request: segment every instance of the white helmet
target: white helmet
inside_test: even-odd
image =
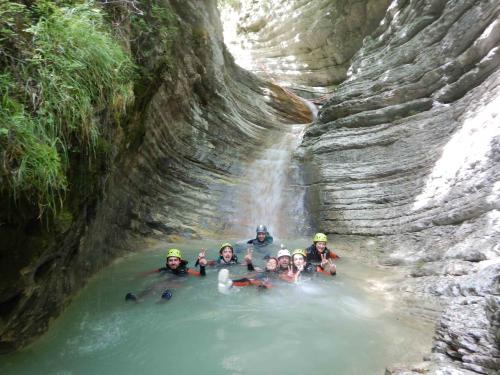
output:
[[[279,258],[283,256],[286,256],[291,257],[290,251],[287,249],[283,249],[279,250],[277,254],[277,258]]]

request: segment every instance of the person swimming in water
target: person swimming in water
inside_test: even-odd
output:
[[[233,247],[231,243],[223,243],[219,250],[219,257],[216,259],[208,260],[207,263],[208,266],[220,266],[239,265],[238,257],[234,252]],[[198,265],[198,260],[195,265]],[[202,251],[206,251],[204,248]]]
[[[203,250],[199,253],[196,264],[199,265],[199,272],[191,268],[187,267],[188,261],[184,260],[180,250],[173,248],[167,251],[166,261],[165,266],[148,273],[156,273],[172,275],[176,277],[187,276],[206,276],[206,272],[205,270],[207,263],[205,256],[205,251]],[[172,281],[171,277],[169,280],[163,280],[160,282],[154,284],[136,295],[131,292],[127,293],[125,299],[127,301],[133,301],[137,302],[139,298],[143,298],[151,294],[156,290],[163,289]],[[169,300],[172,296],[172,292],[168,289],[165,289],[161,295],[162,300]]]
[[[220,248],[219,251],[219,257],[216,262],[220,267],[220,265],[225,266],[230,265],[239,264],[237,255],[234,252],[233,246],[229,243],[223,243]]]
[[[264,270],[253,267],[253,249],[248,248],[245,258],[245,262],[247,265],[247,270],[252,273],[242,277],[231,279],[229,277],[229,271],[226,269],[219,271],[219,291],[224,294],[229,293],[231,287],[255,286],[268,289],[267,288],[273,287],[269,280],[278,277],[278,260],[271,256],[267,261]]]
[[[302,249],[295,249],[292,253],[292,270],[291,274],[298,280],[298,274],[313,274],[317,272],[326,275],[332,276],[336,274],[336,267],[332,260],[327,258],[326,253],[322,255],[322,260],[319,265],[315,265],[307,261],[306,251]]]
[[[287,249],[282,245],[282,247],[278,252],[276,257],[278,261],[278,265],[277,269],[277,273],[288,272],[290,264],[291,259],[291,255],[289,250]]]
[[[329,249],[327,247],[327,243],[328,239],[326,234],[322,233],[316,233],[313,239],[313,244],[306,249],[307,256],[306,259],[308,262],[315,263],[319,263],[323,262],[324,255],[326,259],[330,259],[335,260],[340,258],[339,256]]]
[[[272,244],[273,242],[273,238],[269,233],[266,226],[261,224],[257,226],[256,231],[256,238],[248,240],[247,244],[251,245],[255,248],[258,248],[267,246]]]

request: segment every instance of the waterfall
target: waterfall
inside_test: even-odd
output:
[[[300,167],[293,158],[293,154],[301,143],[305,129],[310,124],[292,124],[278,132],[274,132],[268,137],[265,148],[248,166],[243,178],[243,182],[237,197],[239,206],[237,223],[248,234],[254,236],[256,226],[260,224],[266,225],[271,235],[278,238],[292,237],[305,232],[304,224],[307,220],[304,208],[304,189],[301,183]],[[317,108],[311,103],[304,101],[311,110],[314,119],[317,113]]]

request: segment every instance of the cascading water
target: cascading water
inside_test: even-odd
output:
[[[161,243],[150,251],[119,260],[96,276],[55,323],[45,336],[26,350],[4,357],[0,364],[0,373],[18,375],[40,373],[61,375],[70,374],[154,374],[159,373],[223,375],[265,373],[294,375],[332,373],[350,375],[371,375],[383,373],[386,364],[398,361],[414,361],[421,357],[423,348],[428,348],[431,328],[397,314],[392,305],[392,295],[383,293],[385,272],[363,266],[342,251],[337,276],[319,274],[302,276],[295,283],[286,283],[277,277],[269,279],[269,288],[230,288],[227,294],[219,293],[218,267],[208,267],[205,277],[182,277],[145,270],[156,270],[165,264],[165,250],[171,247],[180,248],[189,267],[196,268],[195,260],[200,248],[207,248],[207,259],[216,259],[219,255],[220,238],[217,242],[204,240],[199,242]],[[237,191],[235,230],[247,230],[253,234],[257,224],[265,224],[275,237],[284,239],[290,249],[307,247],[311,238],[297,238],[305,229],[304,188],[300,182],[301,166],[293,155],[301,141],[306,125],[300,124],[272,131],[263,146],[263,151],[251,162]],[[250,273],[244,263],[225,267],[232,279],[257,276],[256,272]],[[253,258],[257,269],[265,268],[262,253]],[[138,297],[137,303],[124,300],[134,292]]]
[[[237,197],[237,203],[239,208],[235,222],[247,232],[252,234],[258,224],[266,225],[270,233],[279,238],[294,237],[305,232],[306,213],[304,209],[304,191],[300,183],[300,168],[293,159],[293,155],[302,140],[304,131],[308,124],[292,124],[270,136],[264,150],[254,161],[250,163],[244,176]],[[310,109],[314,119],[317,113],[317,109],[311,102],[303,101]]]

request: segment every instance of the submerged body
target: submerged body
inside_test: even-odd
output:
[[[123,291],[146,286],[153,277],[161,277],[159,273],[140,279],[132,277],[139,270],[164,262],[164,253],[146,251],[123,259],[97,274],[73,301],[42,338],[24,351],[1,357],[0,370],[1,375],[63,374],[118,374],[122,375],[153,374],[166,371],[175,375],[208,374],[282,374],[293,375],[316,374],[368,375],[383,374],[389,364],[402,361],[418,361],[432,342],[433,325],[418,321],[412,322],[394,314],[386,301],[383,293],[370,289],[368,284],[387,276],[385,272],[363,266],[345,256],[336,282],[330,278],[320,277],[297,284],[282,283],[259,293],[255,288],[234,288],[240,291],[227,296],[217,292],[217,272],[207,267],[206,278],[165,275],[181,287],[172,288],[173,299],[161,305],[154,299],[131,305],[122,302]],[[198,242],[190,245],[182,244],[186,258],[194,260],[200,246]],[[303,318],[317,316],[320,310],[321,325],[330,329],[318,329],[318,320]],[[256,257],[254,267],[264,267],[262,260]],[[292,248],[303,246],[308,242],[294,243],[290,241]],[[230,266],[229,271],[245,269],[241,266]]]

